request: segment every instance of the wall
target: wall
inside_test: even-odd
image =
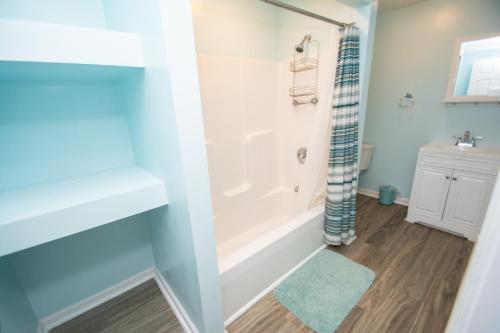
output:
[[[73,236],[14,254],[9,259],[38,318],[42,317],[103,290],[153,265],[157,267],[194,324],[193,332],[223,332],[223,326],[215,247],[212,225],[212,215],[199,95],[197,88],[196,62],[191,21],[190,1],[149,0],[145,1],[104,0],[100,1],[75,0],[69,1],[52,0],[43,3],[48,7],[42,9],[32,0],[20,1],[4,1],[0,3],[0,15],[18,18],[105,28],[139,33],[142,38],[146,69],[118,85],[107,82],[93,89],[95,82],[74,83],[57,81],[59,95],[44,92],[38,85],[51,85],[46,82],[36,83],[37,96],[42,96],[42,107],[29,113],[31,117],[57,115],[53,124],[34,124],[44,126],[44,133],[54,125],[60,134],[67,124],[64,120],[78,118],[66,130],[72,130],[70,143],[78,142],[78,151],[64,149],[68,153],[82,153],[88,164],[101,159],[107,161],[102,168],[117,167],[110,162],[121,165],[134,163],[164,180],[169,194],[169,206],[164,207]],[[57,148],[67,146],[68,142],[57,142],[56,133],[49,133],[44,143],[51,157],[61,157]],[[16,127],[18,119],[27,120],[24,126],[29,127],[30,119],[13,107],[4,117]],[[70,168],[57,164],[46,169],[60,167],[55,174],[63,178]],[[66,114],[60,104],[73,110]],[[18,129],[11,131],[12,137],[19,134]],[[74,93],[78,95],[77,101],[70,100]],[[15,104],[31,103],[17,99]],[[56,144],[51,151],[50,140]],[[96,147],[94,143],[100,141],[102,146]],[[104,149],[112,144],[114,149]],[[35,126],[36,133],[42,130]],[[85,172],[94,172],[88,167]]]
[[[1,81],[0,86],[0,150],[0,189],[5,189],[45,182],[71,177],[86,175],[106,170],[133,165],[134,157],[130,140],[126,115],[123,111],[122,98],[119,85],[114,82],[90,81]]]
[[[399,187],[402,196],[409,198],[415,166],[418,148],[431,141],[442,140],[452,143],[452,135],[462,135],[467,128],[474,134],[484,136],[484,141],[480,145],[500,145],[500,132],[497,127],[500,122],[500,107],[480,107],[474,106],[446,107],[442,102],[446,92],[453,50],[456,38],[500,31],[500,3],[496,0],[429,0],[401,9],[383,13],[379,16],[375,41],[375,50],[369,95],[364,142],[375,144],[375,151],[369,170],[360,176],[360,187],[377,190],[379,185],[390,184]],[[408,92],[413,93],[417,102],[411,111],[400,111],[397,102]]]
[[[238,233],[248,229],[258,222],[275,215],[273,204],[277,200],[276,196],[261,197],[277,187],[277,171],[275,167],[276,148],[275,143],[275,122],[274,115],[276,104],[277,75],[278,71],[276,62],[244,58],[222,57],[198,55],[198,64],[204,112],[204,121],[206,132],[206,141],[211,179],[211,184],[217,240],[219,244]],[[241,213],[251,201],[255,207],[242,217]]]
[[[0,331],[8,333],[8,332],[17,333],[32,333],[37,331],[38,321],[34,313],[22,287],[19,283],[15,274],[7,258],[0,258]]]
[[[277,59],[277,44],[279,39],[277,27],[278,10],[261,1],[246,0],[242,1],[222,0],[191,0],[197,53],[202,55],[248,58],[252,59],[271,60]]]
[[[136,163],[164,180],[168,191],[169,205],[151,212],[151,232],[153,249],[156,266],[193,322],[193,329],[202,332],[223,332],[223,325],[218,272],[212,224],[212,212],[201,111],[201,103],[197,86],[196,58],[190,5],[190,1],[149,0],[145,1],[127,0],[105,0],[104,4],[108,26],[113,29],[140,33],[142,38],[146,69],[142,78],[126,87],[131,135],[136,153]]]
[[[153,266],[153,258],[147,218],[145,213],[81,233],[51,242],[13,254],[8,257],[23,287],[36,315],[40,319],[109,287],[127,278]]]
[[[115,79],[85,78],[84,71],[92,71],[92,66],[84,66],[73,72],[78,66],[51,67],[50,77],[38,76],[35,70],[27,70],[22,77],[1,76],[0,89],[0,189],[10,188],[84,175],[134,164],[135,160],[130,134],[122,87]],[[115,223],[13,254],[7,257],[35,315],[40,319],[107,288],[154,265],[147,216],[142,214]],[[16,1],[5,0],[0,2],[0,18],[34,20],[99,28],[107,28],[101,0],[51,0],[42,2],[30,0]],[[0,288],[5,286],[2,281]]]
[[[0,3],[0,16],[18,19],[42,21],[60,24],[77,25],[98,28],[106,28],[106,23],[103,10],[102,0],[47,0],[43,1],[35,0],[2,0]]]

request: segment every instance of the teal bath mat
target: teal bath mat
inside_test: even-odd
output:
[[[276,288],[273,293],[276,299],[306,325],[316,332],[323,333],[330,333],[334,332],[351,310],[357,303],[370,286],[374,279],[375,273],[369,269],[331,250],[324,249],[295,272]]]

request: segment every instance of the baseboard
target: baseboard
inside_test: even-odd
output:
[[[155,267],[152,267],[139,273],[77,303],[69,306],[59,311],[40,320],[38,331],[40,333],[47,333],[52,329],[116,297],[126,292],[151,279],[155,279],[163,295],[179,321],[184,330],[189,333],[199,333],[198,329],[171,288],[168,283],[161,274]],[[323,249],[328,246],[324,244],[278,279],[272,283],[260,293],[224,322],[224,326],[227,327],[261,299]]]
[[[165,298],[179,321],[185,332],[190,333],[199,333],[198,329],[191,319],[187,312],[167,282],[159,271],[155,269],[155,280],[160,288]]]
[[[324,244],[304,259],[282,276],[278,279],[272,283],[255,297],[246,304],[227,319],[224,323],[224,327],[227,327],[235,321],[244,313],[251,307],[261,300],[264,296],[270,292],[282,282],[301,267],[308,261],[318,253],[327,247],[327,244]]]
[[[44,318],[39,321],[38,333],[47,333],[52,329],[112,299],[130,290],[151,279],[155,280],[167,302],[176,316],[186,333],[197,333],[199,332],[173,291],[166,281],[155,267],[150,268],[120,282],[100,292]]]
[[[358,191],[358,193],[364,195],[375,198],[379,199],[379,192],[364,188],[359,188]],[[399,196],[397,196],[394,203],[399,204],[404,206],[408,206],[409,204],[409,200],[410,199]]]
[[[104,290],[81,301],[67,307],[44,318],[39,321],[39,327],[38,331],[41,333],[47,333],[52,329],[108,301],[155,277],[156,268],[152,267],[120,282]]]

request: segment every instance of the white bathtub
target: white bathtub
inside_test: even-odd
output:
[[[283,280],[292,272],[303,264],[318,251],[325,247],[323,239],[324,206],[317,206],[289,221],[285,221],[264,233],[253,241],[240,247],[235,251],[223,257],[219,257],[219,265],[225,326],[230,324]]]
[[[229,324],[269,291],[287,274],[323,245],[324,194],[326,185],[330,132],[330,114],[339,37],[337,29],[321,24],[313,25],[307,23],[302,29],[283,30],[282,41],[283,50],[293,50],[296,40],[310,33],[321,42],[318,76],[318,103],[294,106],[287,92],[294,75],[289,70],[290,57],[294,54],[284,53],[277,59],[266,59],[215,54],[198,54],[198,64],[214,215],[214,224],[222,292],[225,324]],[[307,148],[307,158],[305,164],[297,158],[297,152],[302,148]]]

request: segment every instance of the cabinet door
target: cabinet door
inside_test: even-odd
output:
[[[410,201],[410,211],[424,218],[421,222],[440,224],[443,217],[443,213],[451,180],[452,170],[446,168],[432,167],[417,165]]]
[[[460,171],[454,170],[450,190],[446,207],[444,224],[449,224],[456,225],[479,230],[481,226],[487,208],[494,183],[495,177],[490,175]]]

